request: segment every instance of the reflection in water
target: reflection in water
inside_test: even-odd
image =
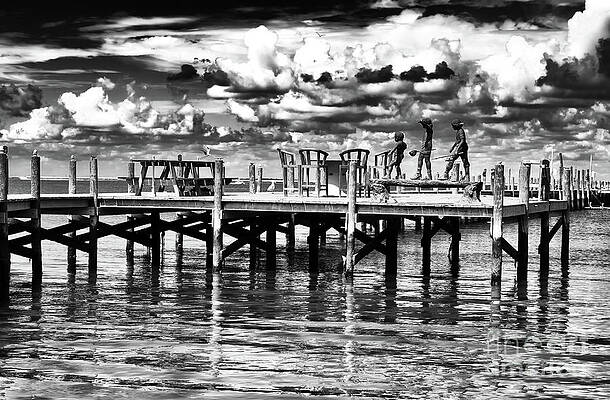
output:
[[[396,276],[392,275],[388,275],[385,279],[385,294],[384,323],[396,323],[397,309],[396,297],[397,293],[397,283]]]
[[[354,339],[353,339],[356,333],[354,310],[354,302],[353,283],[351,278],[346,278],[344,282],[345,307],[344,316],[345,325],[343,330],[343,334],[345,339],[344,352],[344,364],[346,369],[346,373],[344,376],[344,381],[349,382],[353,380],[356,374],[355,359],[356,343]]]
[[[221,307],[221,289],[222,279],[219,273],[213,273],[212,277],[211,300],[210,306],[211,308],[211,329],[209,343],[211,348],[210,353],[211,372],[214,377],[219,377],[221,369],[220,366],[222,362],[223,356],[222,344],[221,343],[223,314]]]
[[[166,398],[187,397],[270,398],[322,397],[331,398],[463,398],[610,397],[607,389],[598,383],[610,381],[607,312],[610,295],[608,236],[598,235],[593,241],[579,229],[575,216],[570,277],[559,269],[559,260],[552,258],[548,282],[532,276],[527,285],[513,285],[514,271],[506,267],[501,302],[489,303],[489,253],[480,244],[489,240],[486,233],[464,227],[460,271],[452,270],[446,258],[446,246],[432,249],[431,277],[422,277],[417,235],[408,228],[399,242],[401,258],[397,277],[384,277],[383,256],[373,253],[358,264],[353,279],[347,280],[332,266],[343,250],[338,237],[329,234],[319,273],[308,273],[305,238],[298,237],[293,263],[287,261],[279,242],[277,271],[250,270],[247,248],[228,259],[221,274],[205,267],[205,252],[199,241],[185,238],[183,257],[173,257],[173,243],[168,242],[164,268],[152,269],[142,247],[137,246],[133,265],[124,265],[124,241],[109,239],[100,246],[98,283],[87,284],[86,266],[66,279],[65,249],[45,246],[45,272],[42,292],[32,293],[30,263],[14,258],[11,307],[0,311],[0,398]],[[569,352],[556,345],[585,332],[588,339],[579,340],[587,352]],[[599,218],[582,221],[596,224]]]

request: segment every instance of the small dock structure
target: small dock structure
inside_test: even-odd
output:
[[[181,251],[185,235],[201,241],[206,249],[205,267],[215,271],[222,271],[224,261],[241,248],[249,248],[251,269],[256,266],[258,250],[265,252],[265,268],[275,269],[277,251],[294,252],[297,225],[307,227],[308,268],[311,273],[318,273],[320,251],[329,230],[336,230],[344,240],[344,254],[340,262],[347,277],[357,275],[357,264],[374,251],[385,256],[385,276],[396,276],[398,266],[398,239],[405,219],[413,220],[421,228],[422,272],[430,275],[432,239],[441,231],[451,236],[449,260],[452,267],[459,267],[461,237],[460,228],[464,220],[482,219],[490,222],[490,281],[492,298],[499,299],[503,262],[506,255],[517,264],[517,280],[527,280],[529,243],[536,243],[539,251],[541,278],[549,274],[549,242],[561,231],[561,267],[567,269],[569,264],[570,211],[585,208],[595,190],[588,173],[561,166],[559,183],[552,182],[548,160],[539,161],[539,181],[532,187],[532,162],[523,162],[516,176],[507,181],[504,165],[498,163],[490,171],[489,184],[479,177],[473,182],[391,180],[360,173],[354,160],[343,165],[347,192],[339,196],[321,196],[319,191],[294,190],[294,180],[285,178],[296,171],[285,171],[283,185],[272,192],[262,191],[262,169],[251,164],[248,168],[248,191],[232,191],[221,159],[191,160],[133,160],[127,165],[126,191],[122,193],[99,193],[98,162],[94,156],[89,161],[90,189],[88,193],[76,193],[77,161],[73,156],[69,161],[68,189],[66,194],[41,194],[41,164],[39,155],[34,151],[31,160],[31,192],[27,194],[9,194],[8,152],[4,148],[0,153],[0,302],[10,302],[11,254],[31,259],[33,288],[39,288],[44,278],[44,264],[40,241],[49,240],[67,248],[67,273],[76,273],[77,250],[88,255],[88,276],[91,283],[96,281],[98,239],[111,235],[126,239],[126,263],[133,263],[135,244],[149,248],[152,267],[157,269],[162,261],[162,233],[170,231],[176,232],[176,249]],[[66,222],[56,226],[42,228],[41,219],[50,214],[67,216]],[[504,226],[511,223],[518,224],[518,243],[510,243],[504,236]],[[532,239],[529,224],[540,223],[540,236]],[[124,222],[111,224],[103,219],[107,216],[124,216]],[[286,236],[285,249],[278,249],[277,234]],[[325,180],[316,171],[316,182]],[[151,192],[144,190],[149,181]],[[157,179],[155,167],[161,171]],[[136,165],[141,169],[136,177]]]

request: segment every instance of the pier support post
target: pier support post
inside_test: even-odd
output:
[[[422,274],[425,278],[430,276],[431,259],[431,254],[432,224],[431,217],[423,217],[423,230],[421,242],[422,250]]]
[[[256,168],[254,163],[250,163],[248,171],[249,175],[249,193],[251,194],[255,194],[256,192]]]
[[[130,194],[134,194],[136,190],[135,175],[135,162],[128,162],[127,187],[127,192]],[[127,265],[133,265],[134,261],[134,244],[133,240],[127,239],[126,244],[126,255]],[[127,221],[132,221],[135,219],[132,214],[127,216]],[[128,230],[130,232],[134,232],[133,227]]]
[[[562,272],[566,273],[569,266],[569,252],[570,220],[571,198],[571,187],[570,183],[571,181],[570,170],[566,169],[563,169],[563,173],[561,177],[563,195],[563,199],[567,204],[567,208],[562,213],[562,231],[561,254],[561,262]]]
[[[9,242],[8,219],[7,210],[8,204],[9,176],[8,155],[3,147],[0,151],[0,304],[5,304],[9,302],[10,278],[10,257]]]
[[[260,166],[257,168],[256,191],[260,193],[262,192],[263,178],[263,168],[264,167]]]
[[[151,212],[151,226],[150,235],[151,243],[150,241],[151,249],[151,265],[154,270],[158,270],[161,264],[161,243],[160,220],[160,216],[159,212]]]
[[[33,214],[31,218],[32,233],[31,234],[32,241],[31,245],[32,251],[32,258],[31,262],[32,272],[32,290],[39,290],[42,283],[42,261],[41,238],[40,204],[41,188],[41,181],[40,158],[36,150],[34,150],[31,159],[31,187],[32,205],[31,205]]]
[[[308,243],[309,267],[308,266],[309,273],[319,273],[319,220],[317,215],[312,215],[310,218],[310,223],[309,234],[307,240]]]
[[[176,256],[177,260],[182,260],[183,250],[183,244],[184,236],[182,232],[175,232],[175,246]],[[184,174],[183,168],[181,165],[177,170],[176,174],[179,179],[182,179]],[[176,218],[180,221],[183,217],[183,213],[177,213]],[[177,156],[178,162],[183,160],[182,153]]]
[[[275,270],[277,265],[276,256],[277,239],[276,236],[276,222],[273,218],[268,224],[266,231],[266,236],[265,240],[266,246],[266,266],[267,270]]]
[[[494,168],[493,191],[493,207],[491,225],[492,249],[491,280],[492,287],[501,285],[502,263],[502,250],[503,228],[503,220],[504,182],[504,165],[498,164]],[[499,296],[500,291],[492,290],[492,296],[496,297]]]
[[[398,253],[397,249],[398,245],[398,235],[400,228],[400,223],[401,217],[393,217],[387,219],[387,235],[385,244],[386,246],[385,269],[385,274],[386,278],[397,275],[397,265]]]
[[[206,268],[207,272],[211,272],[213,269],[213,231],[211,222],[205,225],[205,235],[206,251]]]
[[[254,233],[257,229],[257,218],[252,218],[250,222],[250,231],[251,237],[249,243],[249,267],[252,271],[256,268],[258,256],[258,250],[256,242]]]
[[[540,278],[545,280],[548,278],[549,266],[549,230],[550,212],[547,211],[540,214],[540,242],[539,247],[540,269]],[[549,160],[542,160],[541,165],[541,178],[540,189],[541,193],[540,200],[548,202],[549,200],[550,186],[550,175]]]
[[[213,249],[212,259],[213,271],[217,272],[222,268],[223,262],[222,254],[223,240],[222,228],[223,210],[222,200],[223,184],[223,160],[218,159],[215,161],[214,184],[214,200],[212,213]]]
[[[518,225],[518,250],[519,254],[517,262],[517,282],[527,282],[528,266],[529,236],[529,218],[528,214],[529,210],[529,194],[530,196],[529,184],[531,172],[531,165],[528,163],[521,163],[519,171],[519,202],[525,205],[525,214],[519,218]]]
[[[288,219],[286,242],[286,248],[287,252],[294,252],[295,248],[295,214],[289,214]]]
[[[345,268],[345,276],[352,276],[354,267],[355,255],[355,234],[357,214],[356,209],[356,175],[357,177],[356,170],[357,166],[355,161],[350,161],[348,173],[348,189],[347,196],[348,204],[346,218],[346,245]]]
[[[449,258],[452,270],[454,270],[459,266],[460,252],[460,242],[461,238],[460,227],[460,217],[452,217],[451,220],[452,229],[451,236],[451,240]]]
[[[89,223],[89,250],[88,265],[89,283],[95,283],[97,276],[97,252],[98,246],[97,229],[99,218],[98,207],[99,209],[98,192],[99,188],[98,183],[98,162],[96,156],[91,156],[90,163],[90,192],[93,202],[90,214]]]
[[[71,155],[69,162],[69,168],[68,191],[69,194],[73,195],[77,193],[77,161],[75,155]],[[76,263],[77,259],[76,250],[73,246],[68,246],[67,251],[67,272],[70,274],[76,274]],[[69,234],[71,239],[74,240],[76,237],[76,229],[73,229]],[[74,216],[70,215],[68,218],[68,222],[72,224],[74,221]]]

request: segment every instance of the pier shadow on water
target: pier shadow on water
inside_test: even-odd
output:
[[[372,255],[357,266],[353,279],[344,278],[337,267],[342,255],[340,237],[329,234],[319,273],[308,274],[305,234],[298,231],[296,252],[287,256],[278,237],[278,270],[265,270],[264,254],[260,254],[256,268],[249,268],[247,249],[229,258],[221,274],[205,269],[205,250],[198,242],[185,239],[182,255],[175,252],[173,235],[166,234],[162,268],[152,269],[145,249],[137,246],[133,262],[125,262],[125,242],[112,237],[100,241],[98,277],[93,283],[88,280],[85,254],[78,253],[77,274],[66,274],[65,249],[44,242],[44,277],[42,290],[31,292],[29,263],[24,259],[13,257],[11,304],[0,311],[0,394],[8,398],[83,398],[87,397],[178,398],[293,398],[309,395],[330,398],[495,398],[608,397],[610,343],[607,305],[610,300],[610,214],[606,211],[573,213],[571,269],[561,272],[558,258],[552,258],[549,279],[539,279],[537,255],[530,254],[529,277],[526,283],[515,284],[516,270],[507,261],[503,275],[501,304],[490,303],[488,238],[484,229],[463,227],[461,267],[452,269],[446,257],[449,236],[434,237],[430,278],[423,275],[418,235],[409,224],[400,239],[398,277],[384,277],[383,259]],[[551,254],[559,254],[558,244],[553,241]],[[509,226],[507,236],[516,235],[515,227]]]

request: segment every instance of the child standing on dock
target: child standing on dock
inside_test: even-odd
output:
[[[466,136],[463,129],[464,123],[459,119],[454,119],[451,123],[452,128],[456,131],[456,138],[455,142],[451,148],[449,156],[447,158],[447,165],[442,179],[447,180],[456,158],[461,157],[464,169],[465,181],[470,181],[470,172],[469,168],[470,166],[468,158],[468,146],[466,142]]]
[[[431,118],[423,118],[418,122],[423,126],[424,132],[421,149],[419,152],[417,168],[416,175],[411,179],[417,180],[421,179],[422,175],[421,176],[422,167],[425,160],[427,172],[427,179],[432,181],[431,163],[430,159],[432,148],[433,124]],[[414,152],[417,150],[411,150]]]
[[[388,175],[387,177],[391,178],[392,169],[396,168],[396,179],[401,179],[401,170],[400,165],[404,157],[404,153],[407,147],[406,143],[404,141],[404,136],[405,136],[403,132],[397,132],[394,134],[394,138],[396,145],[389,154],[388,157],[393,161],[389,164]]]

